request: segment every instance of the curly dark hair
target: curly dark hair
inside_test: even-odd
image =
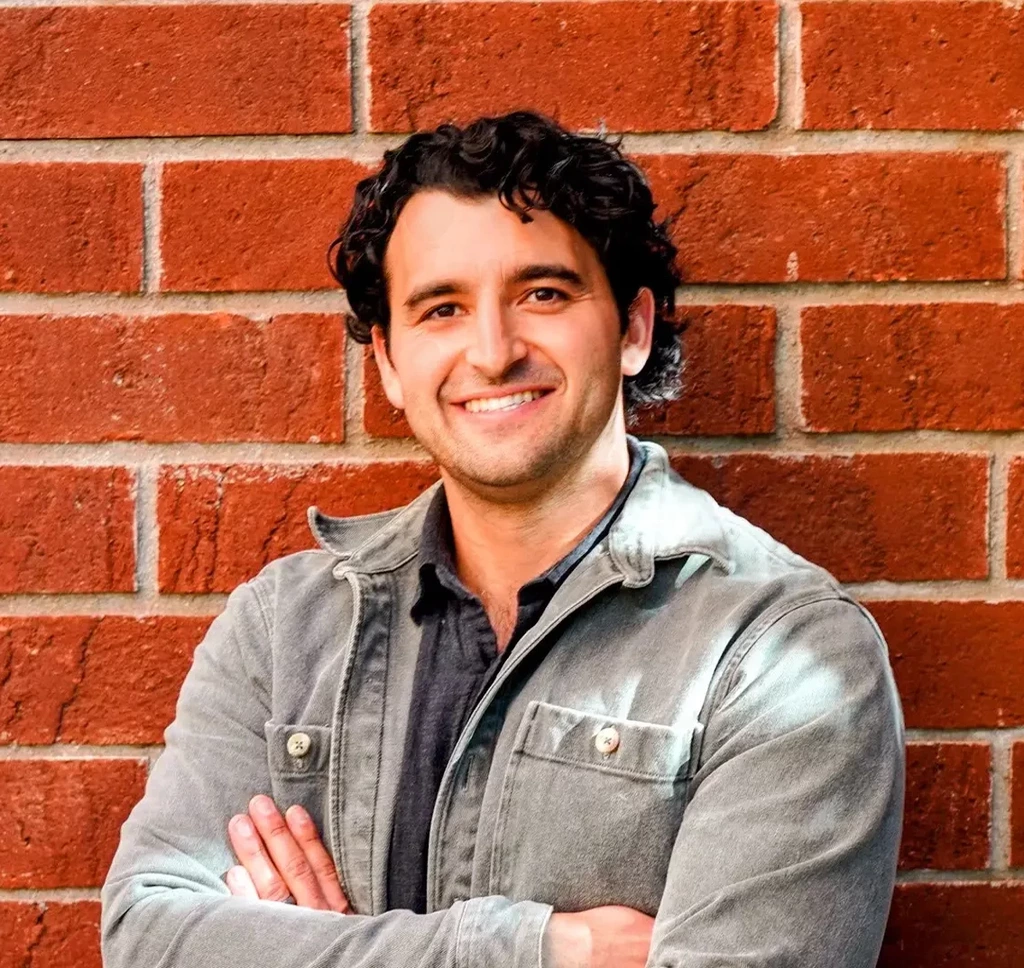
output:
[[[546,210],[576,229],[596,252],[608,278],[625,332],[628,309],[641,286],[653,290],[656,310],[651,356],[641,372],[624,380],[624,401],[628,414],[643,406],[676,397],[682,361],[677,328],[674,324],[675,292],[680,282],[667,223],[654,221],[655,204],[643,173],[621,153],[620,144],[601,137],[574,135],[547,118],[533,112],[519,111],[499,117],[479,119],[462,128],[447,123],[432,131],[412,135],[397,149],[386,151],[381,170],[357,184],[352,211],[329,252],[330,271],[344,288],[352,311],[345,322],[353,340],[368,344],[374,323],[387,330],[390,320],[384,262],[387,245],[405,203],[418,191],[437,188],[462,197],[497,196],[503,205],[528,222],[530,209]]]

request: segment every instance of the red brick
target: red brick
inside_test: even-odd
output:
[[[162,210],[162,288],[174,291],[289,290],[333,288],[335,284],[327,268],[327,251],[349,211],[356,183],[370,172],[366,167],[347,160],[234,160],[172,163],[164,167]]]
[[[597,129],[602,122],[616,131],[646,131],[714,129],[752,130],[766,127],[776,114],[776,4],[765,2],[608,2],[604,3],[554,2],[540,3],[376,4],[370,11],[371,128],[380,131],[411,131],[454,119],[465,120],[527,106],[555,116],[570,127]]]
[[[672,462],[683,476],[712,493],[720,502],[755,523],[799,553],[830,570],[842,581],[853,582],[885,579],[896,581],[986,578],[987,571],[987,507],[988,457],[971,454],[892,453],[845,456],[738,454],[714,457],[677,455]]]
[[[989,867],[989,833],[991,802],[991,749],[986,743],[957,743],[911,743],[907,749],[907,787],[904,824],[900,855],[900,867],[950,870],[979,870]]]
[[[254,440],[334,442],[342,440],[343,323],[341,317],[309,314],[276,316],[266,322],[225,314],[148,317],[0,317],[0,440],[23,442],[131,440],[162,441]]]
[[[770,434],[774,429],[774,361],[776,317],[772,307],[724,306],[683,306],[677,314],[683,330],[684,369],[681,398],[666,405],[644,409],[631,423],[631,431],[645,435],[668,434],[685,435]],[[375,437],[407,437],[413,434],[402,413],[391,406],[384,393],[371,350],[364,353],[364,430]]]
[[[32,760],[0,760],[0,794],[5,810],[5,822],[0,825],[0,889],[36,888],[89,887],[101,885],[119,840],[120,827],[143,792],[147,770],[145,759],[112,759]]]
[[[0,936],[5,942],[0,949],[0,968],[101,968],[99,933],[100,902],[86,900],[70,902],[0,902]]]
[[[0,562],[0,593],[55,592],[127,592],[135,589],[134,512],[134,475],[123,467],[8,466],[0,466]]]
[[[1018,457],[1011,462],[1008,475],[1008,486],[1007,503],[1008,507],[1006,567],[1009,578],[1024,578],[1024,457]]]
[[[141,165],[81,163],[0,163],[0,291],[34,291],[49,292],[138,290],[141,284],[142,216]]]
[[[1004,233],[1005,167],[1003,159],[995,154],[894,152],[782,156],[750,154],[666,155],[637,158],[649,173],[661,217],[672,217],[683,278],[689,282],[764,283],[810,281],[962,280],[1006,278],[1006,258]]]
[[[314,503],[330,515],[358,515],[382,511],[407,503],[437,477],[431,463],[401,462],[360,465],[237,465],[169,466],[161,470],[158,493],[158,514],[160,527],[159,584],[163,592],[186,593],[226,592],[258,572],[263,565],[275,558],[316,545],[306,522],[306,509]]]
[[[960,729],[1024,726],[1024,602],[946,601],[897,600],[864,602],[877,620],[885,636],[908,727],[930,729]]]
[[[802,3],[802,63],[805,88],[804,127],[819,128],[1018,130],[1024,120],[1024,16],[1018,9],[995,2],[864,2],[852,6],[839,2]]]
[[[996,883],[947,882],[943,883],[910,883],[897,885],[878,968],[1019,968],[1024,947],[1024,882]]]
[[[0,16],[0,76],[4,77],[5,110],[0,121],[0,138],[57,138],[221,134],[293,134],[351,131],[348,67],[348,7],[340,5],[215,5],[184,4],[169,6],[5,9]]]
[[[0,617],[0,744],[90,743],[95,744],[160,744],[163,731],[173,717],[176,698],[196,647],[211,620],[206,617],[151,616],[143,618],[112,616],[62,616]]]
[[[1024,428],[1024,387],[1019,376],[1024,369],[1024,306],[959,303],[951,304],[810,307],[803,312],[801,324],[803,408],[807,429],[827,432],[886,431],[910,429],[1009,430]]]
[[[747,435],[771,433],[774,429],[774,360],[777,317],[773,308],[744,306],[695,306],[682,308],[677,315],[683,328],[682,340],[684,363],[681,397],[669,404],[644,411],[633,424],[636,432],[643,434],[716,435]]]
[[[1011,798],[1010,821],[1011,842],[1010,847],[1010,867],[1024,867],[1024,742],[1014,742],[1011,749],[1010,794]]]

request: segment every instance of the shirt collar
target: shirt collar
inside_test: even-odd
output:
[[[458,577],[455,565],[452,526],[443,485],[434,493],[424,517],[420,543],[419,594],[413,608],[414,618],[442,602],[448,593],[464,599],[473,597]],[[621,510],[638,479],[646,460],[645,450],[632,438],[628,438],[630,465],[624,483],[603,516],[570,551],[543,573],[523,585],[519,592],[520,604],[527,595],[550,596],[575,566],[605,534]]]

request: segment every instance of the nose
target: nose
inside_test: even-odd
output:
[[[473,323],[471,341],[465,353],[466,361],[488,378],[497,378],[502,376],[516,363],[523,359],[527,352],[526,345],[518,335],[512,314],[506,312],[500,301],[494,300],[477,306],[477,310]]]

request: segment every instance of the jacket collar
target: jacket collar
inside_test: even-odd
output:
[[[671,468],[664,448],[647,441],[640,443],[648,457],[639,478],[609,532],[606,545],[613,564],[622,574],[625,585],[633,587],[646,585],[653,579],[655,561],[693,554],[705,555],[723,570],[732,571],[732,563],[722,524],[722,511],[708,494],[683,480]],[[309,526],[320,547],[339,558],[335,576],[348,569],[375,574],[393,571],[417,555],[425,515],[441,483],[437,482],[404,508],[378,514],[346,518],[329,517],[314,506],[308,509]]]

